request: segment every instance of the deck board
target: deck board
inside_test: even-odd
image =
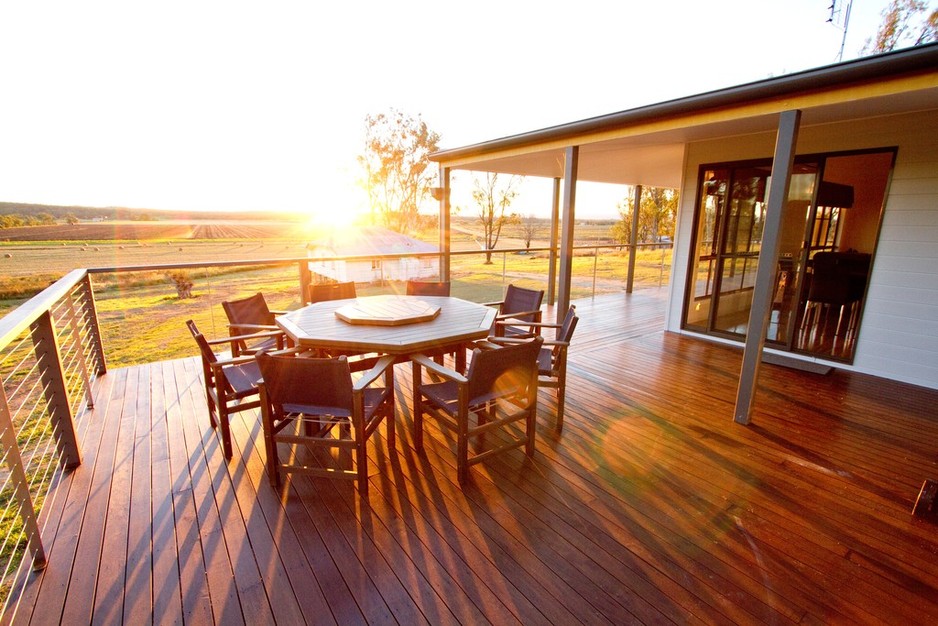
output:
[[[582,319],[571,349],[565,430],[554,434],[555,391],[541,391],[537,451],[532,460],[517,450],[472,467],[467,485],[457,484],[452,435],[427,420],[423,455],[413,450],[410,367],[397,366],[397,445],[389,452],[382,428],[369,445],[370,493],[366,501],[347,483],[294,475],[280,493],[268,486],[258,412],[237,414],[232,423],[234,457],[225,464],[217,434],[210,429],[197,360],[184,359],[115,370],[95,383],[96,407],[78,423],[84,463],[55,486],[42,516],[49,561],[46,571],[29,576],[12,620],[17,623],[181,623],[618,624],[938,622],[938,541],[935,523],[911,517],[911,507],[924,478],[938,478],[936,392],[839,370],[822,376],[771,365],[762,366],[752,425],[742,427],[732,421],[741,350],[662,332],[664,291],[605,296],[576,303]]]

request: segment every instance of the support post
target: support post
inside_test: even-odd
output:
[[[302,305],[307,303],[309,296],[309,287],[312,281],[308,260],[305,260],[298,262],[299,284],[299,301]]]
[[[87,360],[74,304],[71,293],[66,298],[67,303],[66,307],[71,335],[71,339],[75,346],[79,369],[84,387],[86,399],[86,406],[90,409],[94,409],[93,396],[91,386],[91,380],[87,365]]]
[[[637,184],[634,188],[632,219],[632,225],[629,242],[629,256],[626,293],[632,293],[633,289],[637,250],[637,242],[639,226],[639,219],[643,187]]]
[[[734,418],[737,423],[746,424],[750,422],[766,333],[769,321],[780,243],[780,232],[787,203],[801,114],[799,110],[784,111],[780,117],[761,247],[759,257],[737,395]]]
[[[553,178],[553,190],[551,216],[549,261],[548,274],[548,287],[547,298],[549,307],[554,304],[556,297],[557,269],[557,253],[559,226],[560,188],[561,178]]]
[[[57,341],[51,314],[47,311],[32,324],[31,333],[38,370],[40,374],[49,416],[52,422],[54,434],[60,456],[66,469],[72,469],[81,464],[80,451]]]
[[[33,569],[37,571],[46,568],[46,557],[42,543],[40,530],[34,506],[29,489],[29,482],[23,463],[18,444],[6,393],[2,385],[0,385],[0,443],[8,466],[9,476],[20,511],[20,516],[33,560]]]
[[[561,234],[558,310],[563,313],[569,308],[571,297],[573,245],[574,239],[574,230],[576,183],[578,172],[578,146],[566,147],[565,155],[563,198],[563,212]]]
[[[97,366],[95,371],[97,376],[103,376],[107,371],[106,361],[102,338],[98,319],[96,309],[93,287],[90,274],[86,273],[82,281],[81,292],[81,298],[83,315],[88,321],[88,327],[87,331],[89,335],[91,343],[91,350]]]
[[[451,168],[441,167],[439,177],[442,192],[442,196],[439,200],[440,204],[439,225],[439,248],[440,252],[439,273],[439,280],[448,283],[451,279],[451,229],[450,200]]]

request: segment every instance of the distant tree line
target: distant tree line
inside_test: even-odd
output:
[[[4,214],[0,215],[0,229],[28,226],[33,226],[52,225],[56,223],[54,216],[48,213],[40,213],[33,215],[23,215],[15,214]]]

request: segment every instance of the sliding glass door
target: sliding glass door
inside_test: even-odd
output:
[[[852,346],[844,337],[836,347],[838,329],[828,334],[828,341],[809,341],[809,335],[820,336],[817,326],[835,307],[841,329],[845,312],[858,324],[858,310],[862,302],[816,302],[811,300],[814,256],[821,252],[839,255],[847,250],[842,241],[849,208],[856,230],[875,234],[854,242],[873,252],[893,150],[847,156],[800,157],[795,164],[781,226],[779,259],[774,279],[772,311],[766,339],[771,345],[787,350],[818,353],[844,360],[852,359]],[[695,238],[684,313],[684,328],[741,340],[746,336],[763,231],[771,160],[701,167],[695,222]],[[861,214],[853,211],[855,186],[871,187],[865,196],[866,210]],[[867,276],[854,280],[865,287]],[[870,186],[864,177],[869,177],[879,182]],[[855,342],[856,325],[851,332]],[[850,245],[851,252],[860,249]]]

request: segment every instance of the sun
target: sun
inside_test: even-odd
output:
[[[363,224],[365,217],[361,210],[335,209],[333,210],[317,210],[312,212],[306,222],[306,229],[313,240],[352,231]]]

